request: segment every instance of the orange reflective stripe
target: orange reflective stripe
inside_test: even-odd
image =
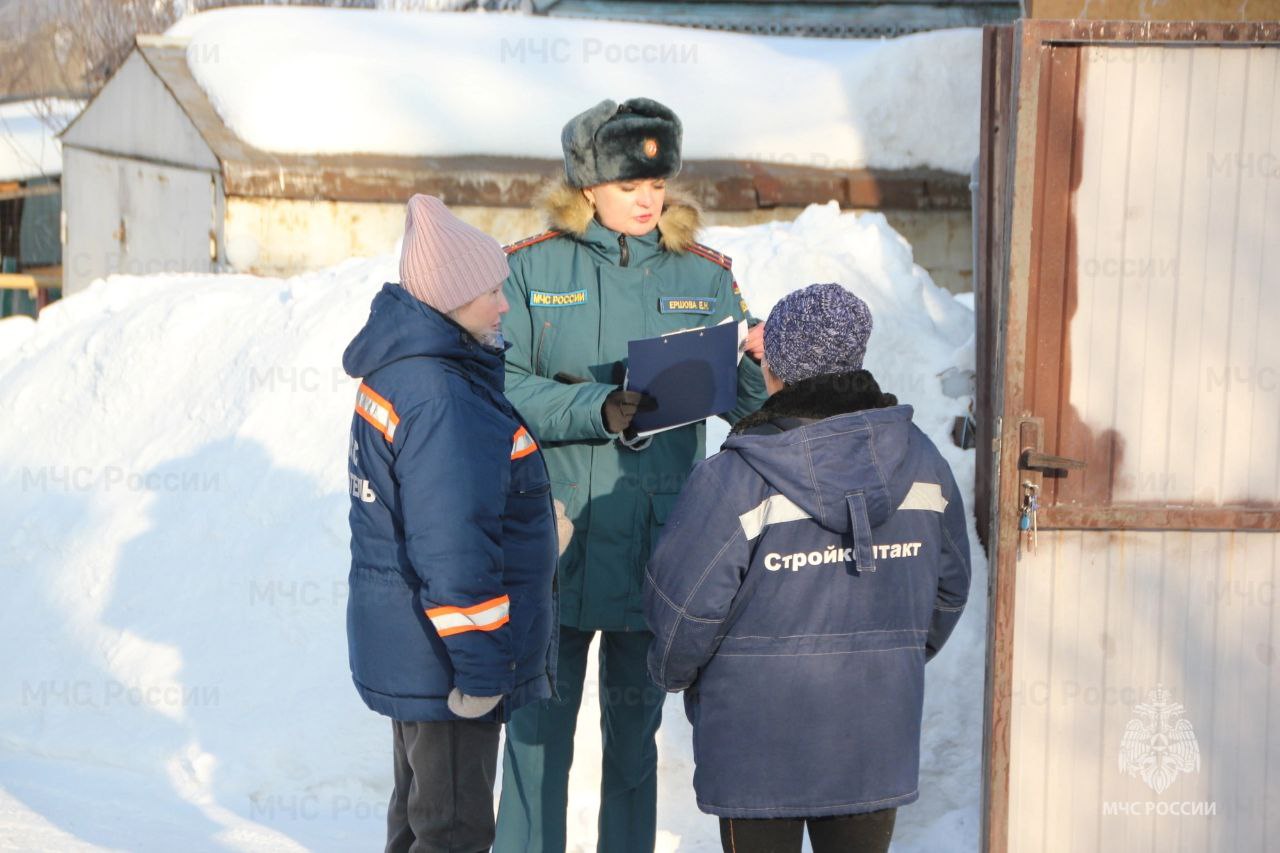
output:
[[[510,602],[508,595],[504,595],[466,608],[444,606],[426,610],[425,613],[441,637],[445,637],[469,631],[492,631],[508,623]]]
[[[355,409],[358,414],[380,432],[388,442],[393,441],[395,432],[400,420],[392,405],[384,398],[362,382],[357,391]]]
[[[533,438],[524,426],[521,426],[514,435],[511,456],[512,460],[520,459],[535,452],[538,448]]]

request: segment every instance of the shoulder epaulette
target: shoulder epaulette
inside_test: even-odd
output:
[[[504,246],[504,252],[509,255],[528,247],[562,235],[564,233],[559,230],[549,230],[540,234],[526,238],[508,245]]]
[[[689,246],[688,251],[715,263],[727,270],[732,270],[732,259],[729,257],[705,245],[695,242]]]

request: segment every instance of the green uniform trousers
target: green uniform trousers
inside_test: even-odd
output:
[[[560,853],[565,850],[568,779],[573,757],[574,735],[593,632],[560,626],[556,698],[534,702],[514,712],[508,724],[494,853]],[[653,853],[656,831],[657,735],[665,693],[650,681],[645,663],[653,637],[648,631],[602,631],[599,661],[599,676],[603,756],[598,849],[601,853]]]

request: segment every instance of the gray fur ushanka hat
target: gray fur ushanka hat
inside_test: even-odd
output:
[[[679,118],[666,106],[648,98],[634,98],[619,104],[611,100],[605,100],[571,119],[561,132],[567,182],[576,189],[614,181],[673,177],[680,171],[682,128]]]

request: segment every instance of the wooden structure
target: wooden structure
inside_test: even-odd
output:
[[[979,511],[990,525],[992,591],[985,742],[983,849],[993,853],[1096,850],[1255,851],[1274,849],[1280,836],[1280,743],[1269,723],[1280,715],[1275,587],[1280,560],[1280,278],[1280,23],[1027,21],[986,35],[978,304],[983,382],[980,448],[989,447]],[[1018,528],[1031,491],[1038,499],[1036,547]]]

